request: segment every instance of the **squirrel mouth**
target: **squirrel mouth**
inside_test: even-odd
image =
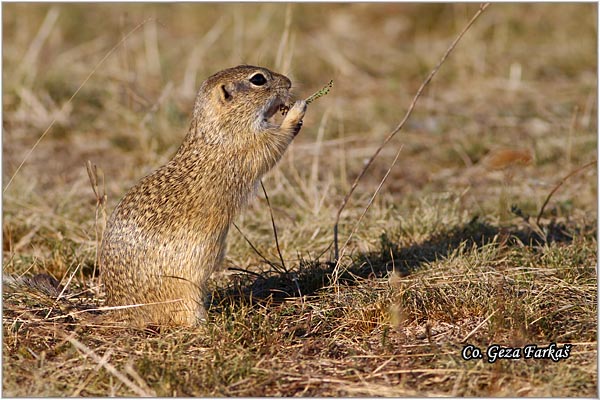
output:
[[[280,126],[283,119],[289,110],[290,106],[286,104],[283,99],[277,97],[272,100],[264,113],[264,122],[273,125]],[[281,117],[276,113],[281,112]]]

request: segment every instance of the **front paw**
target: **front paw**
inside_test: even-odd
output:
[[[291,130],[294,136],[298,134],[302,126],[302,120],[305,114],[306,109],[307,105],[306,101],[302,100],[297,100],[293,106],[287,113],[282,125]]]

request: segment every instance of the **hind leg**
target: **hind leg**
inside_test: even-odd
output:
[[[178,280],[163,284],[160,291],[162,295],[160,299],[156,299],[160,304],[153,306],[151,320],[158,322],[159,324],[185,326],[194,326],[199,324],[206,319],[206,311],[203,304],[204,289],[188,281],[184,282]]]

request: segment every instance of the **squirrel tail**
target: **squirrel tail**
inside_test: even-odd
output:
[[[30,277],[26,276],[16,276],[4,274],[2,277],[3,291],[7,292],[24,291],[29,291],[33,290],[58,299],[63,294],[65,294],[65,290],[55,278],[47,274],[42,273]]]

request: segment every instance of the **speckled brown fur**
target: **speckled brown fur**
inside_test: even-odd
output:
[[[203,83],[196,98],[190,129],[178,151],[168,163],[144,178],[124,196],[110,217],[101,245],[100,264],[107,295],[107,306],[141,305],[113,312],[119,317],[136,324],[194,325],[204,318],[204,287],[211,274],[220,267],[225,251],[225,240],[232,220],[254,192],[259,179],[277,163],[300,128],[306,108],[305,101],[297,101],[289,110],[280,125],[266,120],[281,106],[289,106],[291,81],[286,77],[261,67],[239,66],[218,72]]]

